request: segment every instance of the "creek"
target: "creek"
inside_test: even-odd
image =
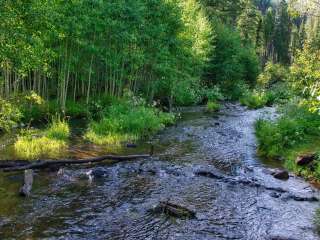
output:
[[[259,118],[273,118],[276,114],[274,108],[266,108],[258,110],[249,110],[236,104],[226,103],[218,114],[206,114],[203,107],[191,107],[183,109],[181,118],[175,126],[168,127],[148,141],[138,143],[138,148],[128,148],[110,149],[89,144],[80,139],[80,135],[83,124],[73,128],[74,133],[71,148],[64,154],[69,157],[81,158],[113,152],[124,154],[145,153],[150,151],[150,146],[154,145],[154,156],[148,159],[99,165],[107,172],[105,177],[89,181],[84,174],[98,166],[76,166],[64,167],[62,171],[40,171],[36,173],[31,197],[23,199],[17,195],[23,177],[20,173],[0,174],[0,239],[169,239],[176,240],[189,239],[200,240],[204,239],[223,240],[229,239],[252,240],[312,240],[319,239],[313,224],[314,214],[319,205],[318,201],[319,191],[302,179],[293,175],[286,181],[275,179],[271,174],[273,168],[282,168],[279,162],[261,161],[257,155],[257,145],[254,133],[254,122]],[[185,208],[195,213],[194,218],[182,218],[170,216],[165,213],[151,211],[162,202],[168,202]],[[0,154],[2,159],[15,159],[9,137],[1,137]]]

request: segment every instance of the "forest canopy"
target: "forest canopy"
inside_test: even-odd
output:
[[[147,98],[152,99],[156,96],[166,96],[174,99],[180,97],[175,94],[177,89],[192,93],[192,86],[199,83],[203,68],[207,61],[213,34],[211,28],[202,8],[195,0],[182,1],[168,0],[159,1],[155,0],[147,1],[96,1],[78,0],[72,1],[44,0],[10,1],[0,2],[0,27],[1,35],[0,39],[1,95],[7,98],[20,92],[33,91],[47,99],[56,98],[61,108],[65,108],[66,100],[83,98],[88,102],[94,97],[106,94],[113,96],[121,96],[125,88],[137,93],[141,93]]]

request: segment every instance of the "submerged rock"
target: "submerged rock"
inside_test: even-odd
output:
[[[299,155],[296,160],[296,164],[299,166],[304,166],[309,164],[315,160],[316,159],[316,155],[314,154],[306,154],[304,155]]]
[[[126,146],[128,148],[137,148],[137,144],[131,143],[127,143]]]
[[[274,198],[279,198],[281,195],[281,193],[276,192],[272,192],[271,191],[270,196]]]
[[[280,236],[273,236],[268,239],[273,240],[299,240],[296,238],[284,237]]]
[[[302,202],[317,202],[320,200],[315,196],[311,195],[307,196],[299,196],[292,193],[289,193],[285,195],[282,198],[282,200],[292,200]]]
[[[196,171],[195,174],[196,176],[200,176],[205,177],[216,179],[223,179],[224,177],[220,175],[214,173],[210,171],[200,170],[198,171]]]
[[[187,208],[173,203],[167,202],[161,202],[154,208],[150,210],[154,213],[162,214],[162,213],[172,217],[178,218],[189,219],[195,219],[196,217],[196,213],[193,211]]]
[[[289,175],[288,171],[284,170],[278,170],[272,173],[272,174],[274,178],[281,180],[287,180],[289,179]]]

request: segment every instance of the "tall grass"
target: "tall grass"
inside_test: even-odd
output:
[[[219,103],[215,101],[209,101],[207,104],[207,112],[215,112],[219,111],[221,107]]]
[[[92,121],[89,126],[89,128],[85,136],[86,139],[96,144],[118,144],[125,141],[131,141],[147,137],[164,128],[168,124],[172,124],[174,121],[174,115],[169,113],[164,113],[150,106],[147,106],[142,100],[132,99],[131,100],[119,101],[106,108],[100,121]]]
[[[254,91],[244,94],[245,95],[240,98],[240,103],[245,106],[246,106],[250,109],[258,109],[264,107],[266,104],[267,106],[268,98],[265,92],[260,92]]]
[[[69,127],[66,121],[62,120],[58,118],[53,118],[51,123],[49,125],[44,131],[30,130],[23,130],[14,145],[15,151],[18,157],[25,159],[38,159],[39,157],[46,156],[46,157],[55,158],[59,156],[61,152],[66,149],[68,140],[70,133]]]

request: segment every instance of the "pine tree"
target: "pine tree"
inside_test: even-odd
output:
[[[258,37],[259,37],[259,30],[258,32],[260,21],[261,23],[261,14],[251,0],[247,0],[243,2],[244,8],[240,16],[238,17],[237,26],[244,44],[250,44],[254,46],[256,46]]]
[[[275,27],[274,43],[275,53],[275,60],[281,63],[285,64],[289,64],[290,62],[290,55],[289,50],[290,50],[291,28],[291,22],[290,17],[288,11],[288,5],[286,1],[285,0],[281,0],[277,10],[276,20]]]

